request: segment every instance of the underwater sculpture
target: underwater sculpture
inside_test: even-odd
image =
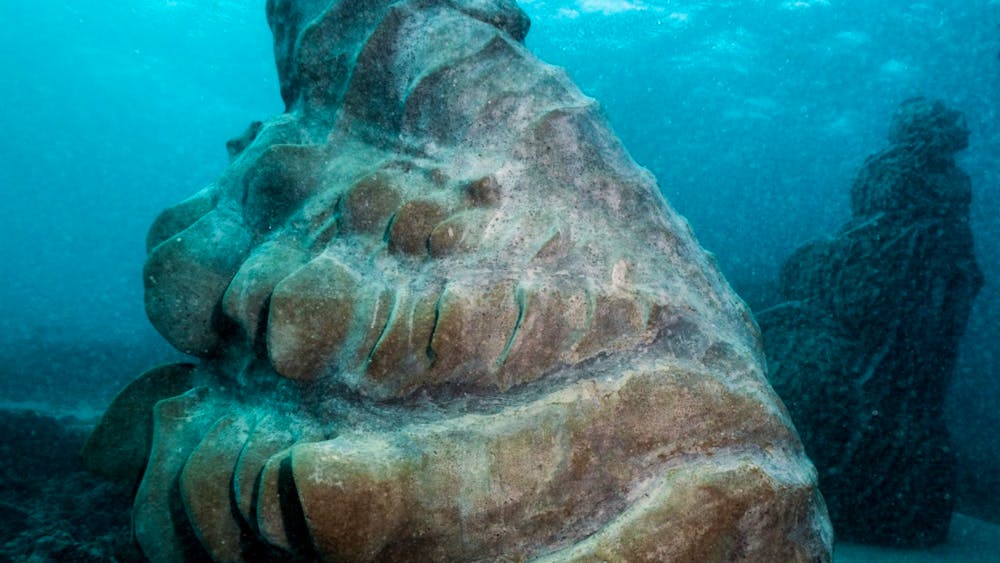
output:
[[[867,159],[851,187],[852,218],[835,238],[809,243],[790,256],[781,273],[781,290],[786,302],[757,315],[764,334],[772,384],[786,402],[820,475],[820,482],[838,537],[867,542],[917,546],[945,541],[954,502],[955,462],[944,420],[944,401],[954,369],[958,343],[983,279],[975,260],[969,220],[970,178],[957,166],[954,155],[967,146],[969,133],[962,115],[937,101],[918,98],[905,101],[895,112],[889,134],[890,147]]]
[[[211,560],[442,561],[508,560],[713,561],[830,561],[831,531],[812,468],[782,406],[765,378],[759,335],[749,312],[659,193],[654,179],[632,161],[590,100],[560,70],[537,61],[522,45],[530,21],[510,0],[312,1],[271,0],[268,9],[286,114],[256,124],[228,145],[232,164],[216,183],[162,214],[150,230],[145,275],[147,315],[175,347],[201,358],[199,365],[167,365],[144,374],[119,395],[84,448],[88,468],[138,484],[133,507],[134,536],[153,561]]]

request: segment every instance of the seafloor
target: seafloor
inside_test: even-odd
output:
[[[89,429],[87,424],[74,417],[55,418],[30,411],[2,410],[0,414],[0,433],[4,438],[0,445],[0,562],[36,562],[59,561],[75,562],[130,561],[138,558],[129,541],[128,490],[88,474],[80,467],[79,452]]]

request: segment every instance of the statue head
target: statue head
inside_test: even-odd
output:
[[[922,97],[915,97],[902,102],[893,115],[888,136],[890,142],[897,145],[906,145],[922,151],[936,153],[942,155],[949,155],[967,148],[970,134],[964,114],[956,110],[947,108],[941,100],[933,100]]]

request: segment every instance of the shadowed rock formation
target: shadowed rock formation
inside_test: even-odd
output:
[[[653,178],[630,159],[592,102],[561,71],[537,61],[521,44],[530,22],[510,0],[318,1],[272,0],[267,4],[286,114],[256,124],[228,146],[233,163],[217,182],[162,214],[150,230],[145,275],[147,312],[154,325],[177,348],[201,358],[199,365],[171,365],[146,373],[122,392],[92,436],[85,454],[90,468],[138,484],[133,511],[135,539],[150,559],[386,561],[568,560],[659,561],[829,561],[831,534],[812,468],[777,397],[767,384],[758,334],[750,314],[660,195]]]
[[[127,487],[105,481],[82,469],[78,453],[86,437],[89,425],[71,417],[57,419],[30,411],[0,410],[0,539],[0,563],[25,562],[70,561],[76,563],[98,563],[110,561],[132,561],[142,556],[130,546],[128,517],[129,491]]]
[[[975,261],[968,218],[971,193],[969,177],[957,167],[953,155],[967,146],[969,133],[961,113],[948,109],[940,102],[919,98],[905,101],[894,114],[889,135],[890,147],[866,160],[851,189],[852,219],[835,238],[809,243],[791,256],[782,269],[781,288],[786,302],[757,315],[765,337],[772,383],[786,402],[818,471],[837,536],[859,541],[903,545],[923,545],[945,541],[954,500],[954,459],[943,417],[944,400],[954,368],[958,342],[983,279]]]

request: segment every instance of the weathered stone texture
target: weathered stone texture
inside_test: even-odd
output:
[[[191,392],[160,396],[162,370],[144,375],[146,414],[127,413],[152,427],[151,437],[129,432],[124,450],[150,452],[134,507],[137,538],[146,555],[161,562],[206,555],[216,560],[440,561],[519,560],[829,561],[831,536],[813,469],[765,377],[759,336],[749,312],[659,193],[653,178],[630,159],[592,101],[581,94],[561,71],[537,61],[522,45],[528,18],[509,0],[307,1],[271,0],[268,10],[286,113],[256,125],[228,146],[234,160],[218,182],[161,216],[150,233],[146,282],[149,319],[173,345],[202,359],[196,369],[183,372]],[[136,463],[119,468],[98,439],[122,424],[118,404],[94,436],[91,466],[132,477]]]

